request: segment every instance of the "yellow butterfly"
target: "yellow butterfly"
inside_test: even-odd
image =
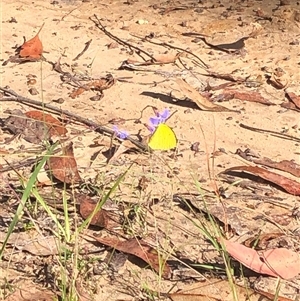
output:
[[[175,148],[177,144],[177,138],[173,130],[167,125],[163,123],[159,124],[149,140],[148,145],[152,150],[169,150]]]

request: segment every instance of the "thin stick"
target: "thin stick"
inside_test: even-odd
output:
[[[37,33],[36,36],[38,36],[43,28],[45,24],[45,22],[44,22]]]
[[[74,61],[78,60],[87,50],[89,47],[92,41],[92,39],[89,40],[89,41],[85,43],[85,47],[84,48],[73,60]]]
[[[94,14],[94,18],[95,17],[97,21],[93,20],[90,16],[90,20],[94,22],[97,27],[98,28],[105,34],[109,37],[117,42],[122,45],[125,46],[129,47],[131,50],[134,49],[137,51],[137,54],[142,53],[151,58],[152,61],[153,59],[153,62],[156,62],[156,59],[148,53],[140,48],[131,44],[127,42],[122,40],[116,36],[112,34],[108,31],[106,29],[98,18],[96,14]],[[146,61],[144,58],[143,59]]]
[[[2,91],[7,94],[8,94],[14,97],[4,97],[0,98],[0,101],[15,101],[20,103],[33,105],[43,109],[47,109],[60,114],[67,116],[72,119],[77,121],[90,127],[96,132],[104,134],[114,135],[116,133],[112,129],[102,126],[93,121],[89,119],[84,118],[69,111],[60,109],[50,104],[48,104],[21,96],[12,90],[0,87],[0,91]],[[136,140],[129,136],[126,139],[133,143],[136,146],[143,151],[149,151],[148,146]]]
[[[168,47],[174,49],[179,50],[186,53],[191,55],[201,62],[201,63],[204,66],[200,66],[205,69],[208,69],[209,67],[202,59],[193,53],[192,52],[180,47],[174,46],[170,44],[163,42],[157,42],[150,40],[146,37],[142,37],[135,35],[132,34],[132,36],[138,38],[142,40],[145,40],[150,43],[161,46],[166,47]]]
[[[300,138],[295,137],[285,134],[270,130],[262,129],[249,126],[246,125],[241,123],[240,126],[243,128],[257,132],[265,133],[269,133],[276,137],[285,139],[295,141],[300,142]]]

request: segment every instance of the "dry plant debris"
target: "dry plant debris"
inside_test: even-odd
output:
[[[32,38],[30,40],[26,41],[24,36],[24,42],[21,46],[16,49],[16,55],[12,56],[6,61],[1,65],[7,65],[9,61],[10,62],[16,63],[33,62],[40,60],[42,57],[43,49],[43,45],[39,37],[40,32],[44,26],[44,24],[43,24],[36,35]]]
[[[257,251],[251,248],[246,247],[241,244],[221,239],[221,243],[225,245],[227,252],[234,258],[249,268],[259,273],[264,274],[270,275],[276,277],[280,277],[284,279],[290,279],[296,276],[300,273],[300,267],[298,263],[300,259],[299,254],[291,250],[284,248],[269,249],[264,251]]]
[[[171,270],[165,258],[160,258],[161,255],[153,248],[146,243],[145,241],[134,238],[130,239],[126,241],[121,241],[117,238],[112,238],[104,237],[106,238],[98,237],[94,237],[96,241],[102,244],[108,245],[108,246],[125,253],[128,253],[136,256],[142,259],[150,265],[158,274],[162,274],[163,277],[168,278],[170,277]]]
[[[73,147],[72,143],[71,143],[66,146],[62,148],[62,150],[61,155],[59,155],[51,156],[48,161],[48,168],[53,176],[58,180],[64,183],[68,184],[72,184],[77,183],[81,181],[81,178],[78,171],[77,166],[76,160],[74,156]]]
[[[256,166],[235,166],[237,167],[232,167],[225,170],[224,173],[227,173],[233,171],[245,171],[260,177],[266,180],[283,188],[284,190],[293,195],[299,196],[300,194],[300,183],[296,181],[279,174],[277,174],[266,169]]]
[[[34,6],[27,0],[20,4],[4,0],[3,7],[7,14],[2,23],[2,85],[0,89],[0,217],[0,296],[7,300],[176,300],[245,300],[265,300],[296,301],[299,295],[300,214],[299,151],[300,138],[299,115],[300,106],[298,60],[299,12],[294,2],[244,1],[242,5],[228,1],[168,1],[150,5],[146,0],[113,2],[108,5],[96,1],[36,1]],[[22,36],[31,38],[20,43]],[[41,28],[38,20],[46,20]],[[26,287],[20,284],[26,279]]]

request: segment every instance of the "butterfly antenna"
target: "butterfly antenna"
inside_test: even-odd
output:
[[[170,119],[173,115],[177,113],[178,110],[175,111],[168,117],[166,121]]]

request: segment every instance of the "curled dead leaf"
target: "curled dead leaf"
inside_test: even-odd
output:
[[[272,72],[271,71],[271,75],[268,75],[268,82],[273,86],[278,89],[283,89],[288,87],[290,78],[289,77],[289,76],[284,70],[279,67]]]
[[[48,166],[51,172],[56,179],[67,184],[72,184],[77,183],[81,181],[81,178],[78,172],[77,165],[75,158],[74,159],[73,145],[71,142],[70,144],[63,148],[62,151],[62,155],[60,156],[53,156],[49,158],[48,162]]]

